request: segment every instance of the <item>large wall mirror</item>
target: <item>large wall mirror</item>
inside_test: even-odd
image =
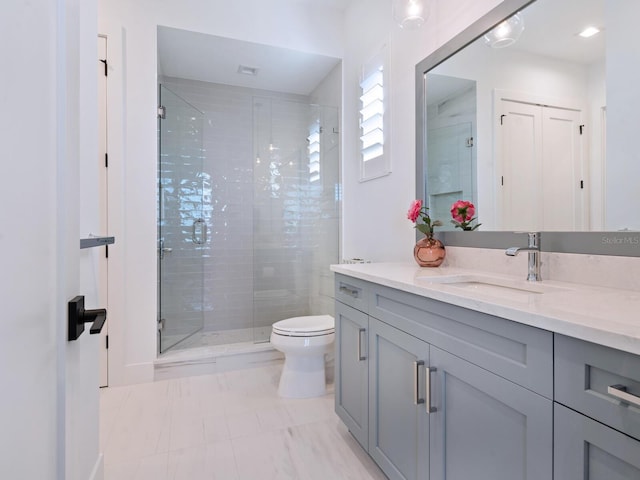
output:
[[[640,103],[640,44],[635,37],[635,19],[640,18],[640,3],[636,0],[507,0],[416,66],[417,109],[417,194],[429,207],[433,217],[443,220],[447,230],[454,230],[449,211],[454,201],[467,200],[475,203],[480,232],[540,231],[545,232],[611,232],[607,238],[623,237],[632,251],[621,254],[636,255],[638,236],[631,233],[640,230],[640,216],[633,211],[640,202],[640,149],[637,145]],[[523,26],[524,30],[511,41],[499,40],[506,30]],[[607,240],[601,235],[591,244],[607,247]],[[459,235],[448,235],[447,242],[456,245]],[[599,31],[589,36],[584,31],[588,26]],[[460,232],[477,240],[476,232]],[[516,22],[508,28],[504,22]],[[495,32],[498,41],[489,38]]]

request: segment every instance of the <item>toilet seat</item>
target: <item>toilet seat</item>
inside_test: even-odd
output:
[[[277,335],[295,337],[313,337],[333,334],[335,331],[335,325],[334,318],[329,315],[318,315],[314,316],[303,316],[290,318],[276,322],[272,326],[272,333]]]

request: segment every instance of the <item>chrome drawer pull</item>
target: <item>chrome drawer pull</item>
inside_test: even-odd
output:
[[[413,361],[414,384],[414,405],[418,405],[424,403],[426,400],[419,398],[419,367],[424,365],[424,361]]]
[[[342,285],[339,287],[339,291],[354,298],[358,298],[359,297],[359,293],[357,289],[351,288],[347,286]]]
[[[607,388],[607,393],[613,396],[626,403],[628,403],[638,407],[640,407],[640,397],[634,395],[627,392],[627,387],[620,384],[609,386]]]
[[[433,413],[437,411],[436,407],[432,406],[431,401],[431,374],[438,370],[434,367],[426,367],[426,373],[425,377],[426,381],[425,385],[426,409],[427,414]]]
[[[358,334],[358,340],[357,349],[358,361],[361,361],[366,360],[366,355],[362,355],[362,346],[363,340],[362,342],[363,333],[367,331],[366,330],[365,328],[360,328]]]

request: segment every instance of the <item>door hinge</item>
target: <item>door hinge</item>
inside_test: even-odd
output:
[[[466,147],[468,148],[472,148],[474,145],[474,138],[472,137],[468,137],[466,140]]]
[[[157,112],[159,118],[161,119],[165,119],[166,117],[166,107],[162,106],[159,106]]]
[[[105,245],[105,258],[109,259],[109,246],[107,245]]]
[[[104,64],[104,76],[108,76],[108,64],[106,59],[100,59],[98,60]]]
[[[501,186],[504,186],[504,176],[501,176]]]
[[[503,125],[503,120],[505,116],[506,118],[506,115],[504,114],[500,116],[500,124]]]
[[[105,337],[105,348],[108,349],[109,349],[109,337],[107,334]]]
[[[159,320],[158,318],[158,330],[161,331],[164,329],[165,325],[165,320],[164,318],[160,318]]]
[[[105,153],[105,168],[108,168],[108,153]]]
[[[580,188],[583,189],[584,189],[584,180],[581,180],[580,183]]]
[[[585,125],[583,124],[584,125],[579,125],[579,134],[582,135],[583,135],[583,133]]]

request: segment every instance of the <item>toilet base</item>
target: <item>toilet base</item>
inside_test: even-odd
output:
[[[281,397],[290,398],[310,398],[326,395],[325,362],[325,355],[304,355],[286,354],[279,384],[278,393]]]

